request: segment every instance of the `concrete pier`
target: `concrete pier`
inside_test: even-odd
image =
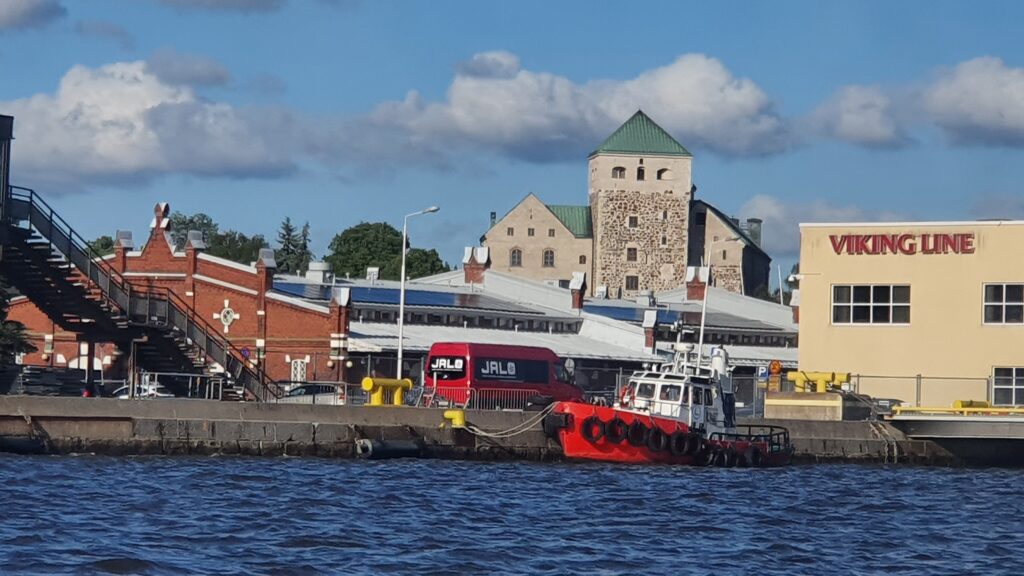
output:
[[[225,402],[187,399],[125,400],[94,398],[21,396],[0,396],[0,451],[55,454],[88,453],[116,455],[173,454],[221,454],[356,457],[356,440],[419,443],[423,457],[460,459],[549,461],[562,459],[560,445],[545,436],[539,424],[509,439],[493,439],[450,426],[440,409],[397,407],[329,406]],[[877,462],[955,464],[957,459],[933,442],[909,439],[889,424],[878,422],[822,422],[791,420],[752,421],[748,422],[782,425],[790,430],[796,462]],[[538,415],[534,412],[497,411],[466,411],[466,422],[491,433],[510,429]]]

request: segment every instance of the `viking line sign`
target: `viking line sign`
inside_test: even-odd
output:
[[[835,254],[862,255],[902,254],[906,255],[927,254],[973,254],[975,250],[975,233],[943,234],[905,234],[882,234],[862,235],[856,234],[830,235],[830,241]]]

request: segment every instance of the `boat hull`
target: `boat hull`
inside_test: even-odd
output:
[[[697,431],[691,431],[686,423],[678,420],[579,402],[558,402],[545,422],[545,428],[550,435],[558,440],[567,459],[633,464],[650,464],[748,466],[760,467],[785,465],[789,462],[791,453],[789,446],[781,447],[758,436],[734,435],[706,438]],[[620,422],[625,424],[628,431],[623,438]],[[640,426],[648,431],[640,435]]]

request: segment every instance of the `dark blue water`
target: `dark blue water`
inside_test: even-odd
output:
[[[315,459],[32,457],[0,455],[0,572],[7,574],[73,573],[214,574],[400,573],[673,574],[1019,574],[1024,572],[1024,471],[833,465],[797,466],[772,471],[595,465],[505,464],[414,460],[373,462]]]

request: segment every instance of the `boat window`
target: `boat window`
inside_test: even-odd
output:
[[[702,395],[701,388],[694,386],[692,388],[693,405],[703,405],[702,399]]]
[[[659,399],[664,401],[677,402],[680,400],[681,396],[682,387],[678,385],[663,385],[661,388]]]
[[[706,389],[704,390],[705,398],[705,404],[709,406],[711,406],[714,404],[712,390],[710,389]]]
[[[637,396],[643,398],[653,398],[655,391],[655,385],[651,383],[642,383],[638,385],[637,392]]]
[[[691,381],[696,384],[707,384],[709,380],[705,377],[699,376],[693,376],[692,378],[691,376]]]

